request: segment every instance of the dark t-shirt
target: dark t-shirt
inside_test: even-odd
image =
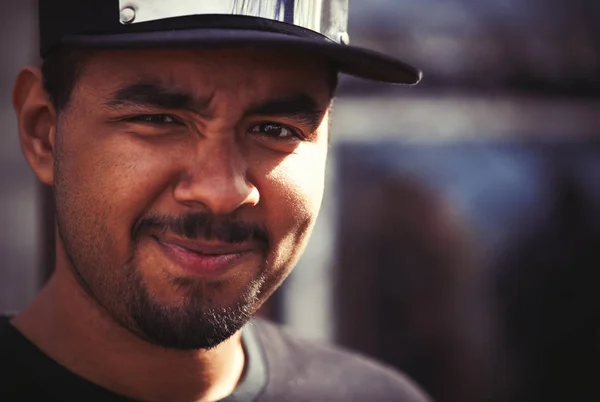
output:
[[[233,394],[226,398],[222,402],[254,401],[258,402],[335,401],[361,402],[370,401],[424,402],[428,400],[410,381],[392,369],[350,352],[297,339],[278,327],[262,320],[253,320],[243,329],[243,342],[247,360],[243,379]],[[46,355],[8,323],[8,319],[0,317],[0,401],[88,401],[123,402],[132,400],[113,393],[71,372]]]

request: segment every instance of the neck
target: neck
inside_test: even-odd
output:
[[[151,401],[168,400],[193,400],[198,401],[222,399],[234,390],[242,374],[244,365],[244,357],[240,332],[210,351],[185,351],[166,349],[143,341],[114,322],[103,309],[87,296],[74,279],[69,269],[59,263],[53,276],[31,305],[13,320],[12,324],[26,337],[52,358],[73,372],[111,391],[134,399]]]

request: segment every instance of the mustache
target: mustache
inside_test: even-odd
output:
[[[180,216],[151,214],[145,216],[138,220],[132,229],[132,239],[138,240],[143,233],[157,231],[162,233],[169,232],[184,238],[213,240],[226,243],[237,243],[254,242],[260,244],[266,251],[270,246],[270,235],[265,225],[244,221],[231,216],[219,216],[205,212],[191,213]]]

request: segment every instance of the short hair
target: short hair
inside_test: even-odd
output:
[[[62,47],[52,52],[43,60],[41,68],[44,88],[57,112],[60,113],[68,105],[73,91],[90,52],[80,49],[66,47]]]
[[[52,52],[43,60],[41,68],[44,88],[48,94],[51,101],[58,114],[65,109],[69,102],[73,91],[87,60],[93,51],[84,48],[66,47],[60,47]],[[331,90],[330,94],[332,99],[338,86],[338,69],[332,66],[330,77]]]

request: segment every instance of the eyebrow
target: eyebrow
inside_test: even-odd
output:
[[[117,90],[103,103],[107,108],[116,109],[126,106],[139,106],[153,108],[177,110],[188,110],[206,117],[206,112],[213,98],[200,99],[184,91],[167,88],[160,84],[149,82],[141,82],[132,84]],[[297,93],[279,98],[273,98],[250,105],[244,113],[244,117],[254,116],[287,118],[305,126],[313,132],[319,127],[329,106],[323,107],[312,97],[305,93]]]
[[[246,111],[245,116],[277,117],[290,119],[298,122],[310,128],[313,133],[320,125],[327,110],[329,105],[325,108],[321,107],[315,99],[304,93],[299,93],[281,98],[275,98],[259,103],[253,105]]]
[[[122,88],[113,93],[109,99],[103,105],[115,109],[125,106],[138,106],[151,107],[165,109],[171,109],[190,110],[196,112],[202,112],[210,102],[210,99],[204,100],[197,99],[190,94],[183,91],[170,89],[155,83],[144,82],[133,84]]]

